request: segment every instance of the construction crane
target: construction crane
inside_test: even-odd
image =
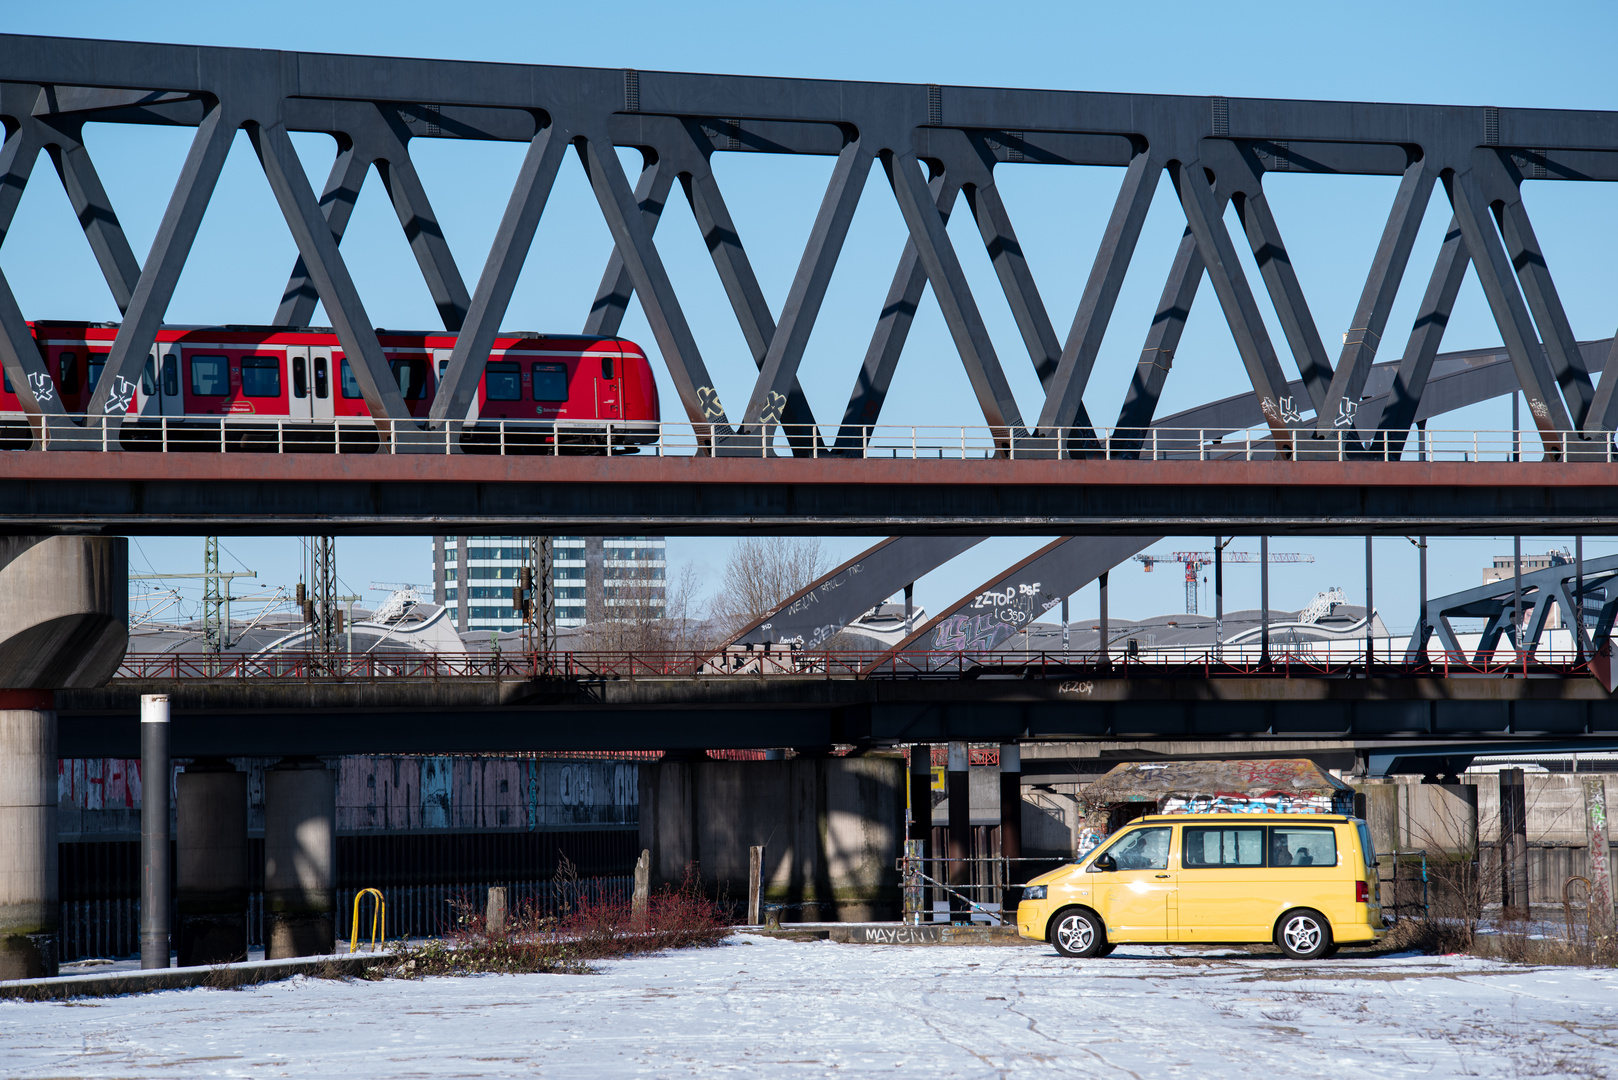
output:
[[[1164,555],[1138,553],[1132,559],[1143,563],[1145,572],[1151,572],[1157,562],[1184,564],[1185,569],[1186,613],[1196,614],[1198,610],[1198,582],[1201,569],[1215,561],[1215,553],[1182,551]],[[1312,563],[1316,560],[1312,554],[1294,553],[1270,553],[1268,563]],[[1224,551],[1221,556],[1224,562],[1257,563],[1261,561],[1260,556],[1252,552],[1238,552]]]

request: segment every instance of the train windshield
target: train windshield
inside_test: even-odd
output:
[[[522,395],[520,363],[506,361],[489,361],[485,368],[485,383],[488,399],[494,401],[521,401]]]
[[[251,355],[242,357],[241,364],[242,394],[248,397],[269,398],[281,396],[281,378],[280,357],[270,355]]]
[[[534,400],[538,402],[562,402],[568,400],[568,376],[566,364],[556,363],[533,363],[532,368],[532,390]]]

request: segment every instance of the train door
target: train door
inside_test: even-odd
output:
[[[622,419],[623,386],[622,377],[622,364],[619,358],[609,355],[601,355],[599,359],[600,368],[599,377],[596,383],[597,401],[597,418],[610,421]]]
[[[160,381],[159,368],[163,346],[159,344],[154,345],[144,364],[138,381],[136,406],[129,410],[142,416],[162,416],[162,398],[159,385]]]
[[[314,346],[303,350],[308,364],[309,379],[308,416],[317,420],[334,418],[334,382],[333,361],[330,347]]]
[[[160,358],[157,367],[157,376],[161,416],[179,416],[185,413],[181,375],[180,351],[177,345],[159,348]]]
[[[313,415],[313,374],[309,347],[289,346],[287,350],[288,376],[288,416],[292,419],[311,419]]]

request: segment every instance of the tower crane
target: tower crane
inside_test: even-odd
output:
[[[1196,614],[1198,609],[1198,580],[1201,569],[1215,561],[1215,553],[1211,551],[1202,552],[1180,551],[1167,555],[1140,553],[1133,556],[1133,560],[1143,563],[1145,572],[1151,572],[1157,562],[1184,564],[1185,569],[1186,613]],[[1312,563],[1316,560],[1312,554],[1275,552],[1269,554],[1268,563]],[[1224,551],[1221,557],[1225,562],[1248,563],[1258,563],[1262,560],[1257,553]]]

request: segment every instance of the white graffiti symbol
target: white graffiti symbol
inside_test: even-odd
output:
[[[769,391],[765,405],[760,415],[760,419],[763,424],[770,425],[779,424],[781,420],[781,415],[786,403],[785,396],[775,391]]]
[[[44,402],[52,400],[55,396],[54,385],[48,373],[40,372],[28,374],[28,381],[37,401]]]
[[[1275,402],[1270,398],[1266,396],[1261,398],[1260,404],[1262,413],[1267,417],[1273,418],[1276,414]]]
[[[1339,401],[1338,415],[1333,425],[1339,428],[1354,426],[1358,403],[1342,397]]]
[[[711,387],[702,387],[697,390],[699,405],[705,418],[711,420],[723,419],[724,411],[716,390]]]
[[[1093,683],[1089,681],[1064,681],[1059,685],[1059,694],[1072,694],[1089,695],[1093,690]]]
[[[115,376],[112,385],[106,404],[106,413],[126,413],[132,403],[137,385],[121,376]]]
[[[1289,396],[1280,399],[1281,421],[1289,423],[1294,423],[1301,420],[1301,414],[1297,411],[1294,399]]]
[[[1528,402],[1530,410],[1534,416],[1544,419],[1549,417],[1549,411],[1548,407],[1544,401],[1534,398],[1529,398]]]

